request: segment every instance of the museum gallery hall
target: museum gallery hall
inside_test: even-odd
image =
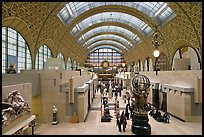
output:
[[[136,2],[131,2],[2,2],[2,135],[202,135],[202,2]]]

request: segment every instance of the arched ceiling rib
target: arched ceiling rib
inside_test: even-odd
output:
[[[128,52],[126,50],[120,47],[113,43],[105,44],[107,43],[99,43],[101,44],[97,44],[93,46],[88,49],[84,50],[87,52],[85,53],[90,53],[90,52],[94,50],[92,49],[94,49],[101,46],[111,47],[115,47],[114,48],[119,50],[122,51],[123,55],[124,55]]]
[[[81,43],[85,41],[86,41],[87,38],[95,34],[103,32],[114,32],[119,33],[130,38],[134,39],[134,41],[135,45],[139,43],[140,43],[141,39],[137,34],[138,34],[137,32],[131,29],[131,27],[127,26],[123,25],[125,24],[112,23],[113,22],[109,23],[102,23],[96,24],[88,28],[81,32],[81,37],[78,38],[79,43]],[[126,28],[127,27],[127,30]],[[141,37],[141,34],[140,35]]]
[[[104,39],[111,39],[116,40],[128,46],[129,47],[133,47],[133,44],[126,39],[120,36],[111,34],[101,34],[103,35],[99,35],[92,38],[86,41],[82,46],[84,47],[97,40]]]
[[[73,20],[72,20],[71,24],[68,25],[67,28],[68,29],[71,31],[72,28],[77,24],[87,18],[91,16],[99,13],[103,13],[104,11],[107,12],[120,12],[128,14],[133,16],[137,18],[146,23],[152,28],[156,25],[157,25],[149,16],[140,11],[133,8],[127,7],[127,6],[111,5],[105,5],[107,6],[102,6],[94,8],[91,9],[83,13],[78,16]]]
[[[113,44],[124,49],[124,50],[128,51],[128,49],[123,45],[115,41],[111,40],[101,40],[99,41],[98,41],[88,46],[87,45],[87,49],[89,49],[98,44],[107,44],[105,45]],[[86,49],[86,48],[85,47],[85,49]]]
[[[110,38],[99,38],[101,39],[97,39],[89,43],[85,46],[82,48],[86,48],[85,49],[89,47],[91,45],[99,41],[107,41],[105,40],[109,41],[113,41],[118,43],[126,49],[130,50],[128,49],[131,48],[131,47],[126,44],[128,43],[124,43],[116,39]]]
[[[123,38],[127,40],[128,41],[133,44],[134,43],[133,39],[130,38],[122,34],[115,32],[100,32],[102,33],[98,33],[93,35],[86,39],[86,41],[87,41],[95,37],[102,35],[115,35]],[[83,41],[81,45],[84,45],[85,44],[85,40],[84,43]]]

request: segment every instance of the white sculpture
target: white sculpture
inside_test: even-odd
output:
[[[53,107],[53,120],[52,124],[55,125],[58,123],[57,120],[57,111],[58,111],[56,107],[54,105]]]
[[[21,94],[16,91],[18,90],[14,90],[10,93],[9,94],[5,100],[5,102],[9,102],[11,103],[13,107],[16,112],[17,115],[21,113],[22,111],[26,111],[30,112],[31,111],[29,106],[27,102],[25,102],[25,101],[21,95],[19,95]]]
[[[110,86],[109,86],[109,99],[112,99],[112,90],[113,90],[112,85],[110,84]],[[111,83],[111,82],[110,82]]]
[[[2,129],[4,125],[5,127],[8,123],[10,121],[16,117],[15,113],[16,113],[14,109],[12,107],[8,107],[10,108],[4,109],[2,111],[2,125],[3,123]]]
[[[23,98],[20,94],[20,93],[17,92],[17,90],[13,90],[4,100],[3,98],[2,107],[2,127],[3,127],[9,123],[9,121],[11,121],[16,117],[21,114],[22,114],[27,111],[28,112],[30,113],[31,112],[30,108],[28,104]]]

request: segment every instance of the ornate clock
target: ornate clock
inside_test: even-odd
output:
[[[102,63],[102,68],[108,68],[109,66],[109,62],[106,60],[105,59]]]

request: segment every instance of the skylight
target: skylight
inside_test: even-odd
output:
[[[81,42],[86,41],[86,39],[90,37],[95,34],[103,32],[116,32],[121,34],[130,38],[132,38],[136,35],[134,33],[124,28],[116,26],[100,26],[102,27],[98,27],[91,30],[82,35],[78,40],[79,43],[83,43]],[[137,35],[136,37],[140,40],[137,42],[136,40],[136,43],[140,42],[141,41],[139,37]]]
[[[119,12],[101,12],[103,13],[96,14],[85,19],[77,24],[76,25],[71,31],[71,32],[73,35],[77,35],[82,31],[87,28],[97,23],[106,22],[116,22],[123,23],[129,25],[129,26],[134,28],[138,31],[140,32],[145,36],[149,36],[152,30],[146,23],[139,19],[131,15],[125,13]],[[76,29],[77,25],[79,29],[80,27],[80,31],[77,31],[76,33]],[[144,31],[148,28],[150,28],[150,30],[148,31]]]
[[[137,9],[147,15],[155,21],[158,25],[162,25],[165,21],[167,19],[172,16],[176,16],[176,15],[168,5],[167,3],[161,2],[68,2],[65,7],[59,12],[59,16],[66,26],[74,19],[81,14],[93,8],[106,5],[119,5],[126,6]],[[165,15],[162,14],[166,11]]]

